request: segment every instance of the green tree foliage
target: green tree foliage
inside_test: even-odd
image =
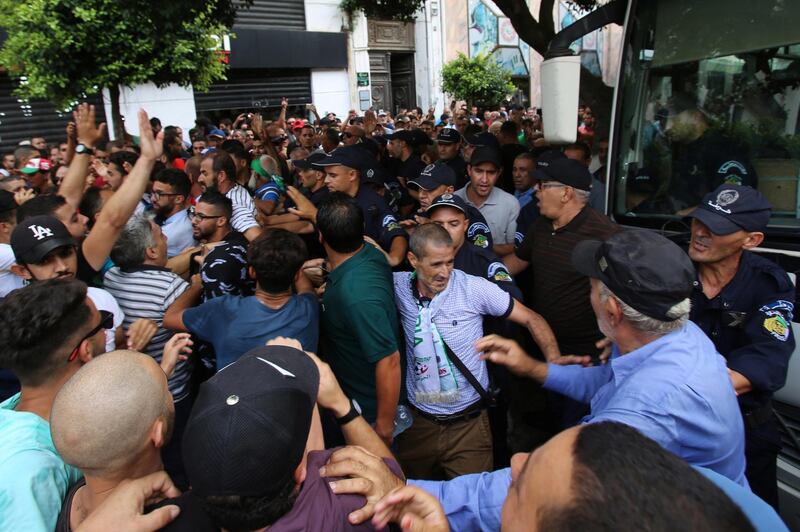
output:
[[[105,88],[110,90],[112,97],[112,112],[118,137],[122,132],[119,116],[119,87],[151,82],[160,87],[172,83],[204,90],[215,80],[224,79],[226,68],[213,48],[218,44],[215,36],[225,34],[233,24],[237,8],[246,7],[252,0],[237,1],[227,0],[171,0],[165,3],[144,0],[0,0],[0,8],[4,14],[0,23],[9,35],[0,52],[0,63],[12,77],[18,78],[22,84],[16,94],[23,98],[43,98],[65,109],[89,94],[95,94]]]
[[[469,105],[490,106],[495,105],[505,100],[515,89],[511,81],[510,73],[502,69],[491,56],[483,54],[470,58],[460,53],[457,58],[445,64],[442,69],[442,90],[459,100],[465,100]]]
[[[413,22],[417,11],[424,5],[424,0],[342,0],[340,4],[341,9],[352,16],[356,11],[363,11],[365,15],[369,18],[388,20],[395,20],[403,22]]]

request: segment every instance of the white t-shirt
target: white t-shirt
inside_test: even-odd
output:
[[[16,262],[15,256],[9,244],[0,244],[0,298],[4,297],[11,291],[24,286],[24,280],[9,270]]]
[[[103,289],[94,287],[88,287],[87,295],[93,302],[98,310],[105,310],[114,314],[113,324],[113,328],[105,330],[106,338],[106,353],[115,350],[115,334],[116,330],[123,322],[125,316],[114,297],[107,291]]]

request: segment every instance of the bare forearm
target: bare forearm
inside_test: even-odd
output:
[[[530,310],[526,326],[534,340],[544,355],[546,360],[551,361],[560,358],[561,354],[554,334],[548,323],[537,313]]]
[[[406,238],[402,237],[395,237],[392,241],[390,250],[387,257],[389,263],[393,268],[403,262],[406,255],[408,247],[408,242]]]
[[[363,417],[359,416],[351,421],[341,426],[341,430],[347,445],[353,445],[362,447],[371,453],[382,458],[393,458],[392,454],[384,442],[367,422]],[[344,417],[349,411],[350,407],[350,401],[343,395],[338,404],[331,408],[335,417],[338,418]]]
[[[146,190],[150,175],[155,163],[154,159],[140,156],[129,174],[116,193],[107,202],[101,212],[98,221],[103,220],[115,227],[123,227],[131,216]]]
[[[493,244],[493,250],[499,257],[503,257],[512,254],[514,251],[514,243],[508,244]]]
[[[516,275],[522,272],[528,267],[530,263],[526,261],[521,260],[513,253],[511,253],[502,257],[502,261],[506,267],[512,275]]]
[[[750,380],[742,374],[734,370],[728,369],[728,372],[732,382],[736,394],[741,395],[749,392],[753,390],[752,384]]]
[[[67,174],[64,178],[58,190],[58,194],[66,199],[72,207],[77,208],[82,198],[90,161],[90,155],[86,154],[75,154],[72,158]]]
[[[200,298],[202,290],[202,283],[197,282],[191,284],[189,288],[167,309],[163,319],[163,326],[168,329],[179,331],[188,331],[183,322],[182,317],[183,311],[196,305]]]
[[[376,382],[377,413],[375,427],[380,436],[385,440],[390,439],[393,428],[397,405],[399,400],[400,382],[400,375],[399,352],[396,352],[377,363],[375,372]]]

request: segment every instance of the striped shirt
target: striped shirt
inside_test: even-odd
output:
[[[232,228],[241,233],[245,233],[248,229],[260,226],[256,220],[256,210],[254,202],[247,189],[237,184],[224,195],[231,200],[233,209],[231,223]]]
[[[118,267],[111,268],[104,277],[104,288],[114,296],[125,315],[124,325],[127,329],[136,319],[144,318],[152,320],[158,325],[158,330],[143,351],[160,363],[165,343],[174,335],[174,331],[163,328],[162,323],[163,317],[168,307],[188,288],[188,284],[181,278],[167,269],[155,266],[142,265],[138,267],[123,270]],[[191,367],[188,361],[179,361],[172,376],[169,380],[169,388],[175,402],[189,395],[190,387]]]
[[[483,336],[483,316],[508,316],[513,308],[513,299],[509,294],[488,280],[467,274],[459,270],[453,270],[446,290],[435,297],[447,297],[432,318],[443,340],[459,358],[484,389],[488,389],[489,383],[486,363],[480,359],[474,345],[477,340]],[[459,396],[457,402],[450,404],[419,404],[415,397],[415,374],[413,360],[415,327],[419,314],[417,300],[412,290],[411,272],[393,273],[395,297],[406,338],[406,356],[410,358],[406,366],[406,378],[409,402],[415,407],[428,413],[448,415],[462,411],[482,398],[458,369],[454,369]]]

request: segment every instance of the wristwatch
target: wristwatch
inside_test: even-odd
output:
[[[96,154],[94,149],[89,147],[82,143],[80,143],[76,145],[75,149],[75,153],[78,154],[83,154],[92,155]]]
[[[349,412],[343,416],[335,419],[339,425],[339,426],[343,426],[350,422],[361,415],[361,408],[355,399],[350,399],[351,406]]]

